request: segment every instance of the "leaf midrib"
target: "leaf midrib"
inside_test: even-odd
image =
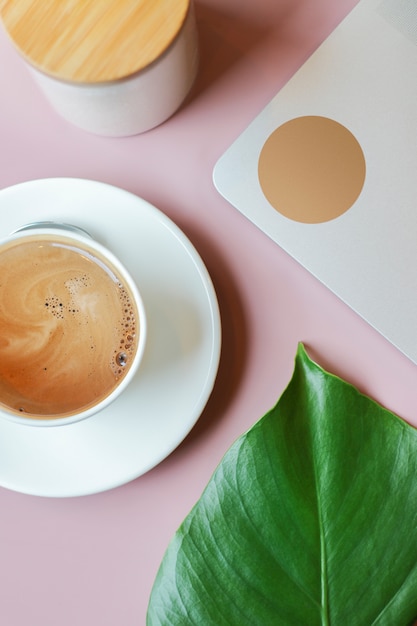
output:
[[[317,472],[316,463],[314,457],[314,473],[315,479],[319,527],[320,541],[321,589],[321,618],[322,626],[329,626],[330,622],[329,620],[328,601],[328,587],[327,564],[327,556],[322,515],[321,499],[317,477]]]
[[[320,488],[319,473],[317,465],[317,459],[315,451],[314,439],[310,423],[310,430],[311,448],[313,452],[312,456],[314,476],[314,481],[316,488],[316,495],[319,531],[320,543],[320,557],[321,579],[321,596],[320,600],[321,608],[321,622],[322,626],[330,626],[330,619],[328,603],[328,582],[327,559],[327,554],[324,529]],[[325,412],[325,408],[322,402],[319,402],[320,406],[320,413],[323,414]],[[316,405],[322,396],[318,392],[316,399]]]

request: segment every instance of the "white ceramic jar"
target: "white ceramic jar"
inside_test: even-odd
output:
[[[1,4],[0,14],[5,29],[20,55],[26,60],[31,72],[52,105],[63,117],[80,128],[96,134],[110,136],[124,136],[142,133],[164,122],[180,107],[194,82],[198,66],[198,39],[192,0],[73,0],[51,0],[47,3],[36,0],[4,0]]]

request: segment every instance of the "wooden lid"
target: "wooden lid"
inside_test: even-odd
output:
[[[0,14],[6,30],[21,54],[33,65],[43,72],[61,79],[73,82],[97,83],[121,79],[142,70],[163,54],[181,30],[189,9],[190,0],[0,0]]]

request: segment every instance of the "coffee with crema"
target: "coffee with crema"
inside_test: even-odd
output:
[[[139,317],[133,297],[114,267],[98,254],[67,238],[40,234],[10,241],[2,247],[0,255],[0,404],[26,417],[41,418],[72,415],[98,403],[110,394],[128,372],[137,348]]]

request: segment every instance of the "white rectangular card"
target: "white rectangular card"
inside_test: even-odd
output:
[[[214,182],[219,192],[233,205],[412,360],[417,363],[417,3],[413,0],[361,0],[361,1],[219,160],[214,169]],[[320,192],[316,200],[304,165],[297,183],[286,163],[302,163],[305,153],[317,151],[317,164],[322,162],[322,140],[326,145],[327,125],[342,132],[331,137],[333,153],[319,176],[312,162],[314,184],[320,185],[323,206],[330,199],[330,210],[346,200],[345,195],[350,193],[354,200],[339,214],[320,222]],[[293,216],[287,186],[292,184],[296,208],[304,202],[307,216],[312,210],[313,222]],[[358,182],[358,154],[362,155],[365,171],[362,185]],[[346,140],[357,148],[352,160]],[[304,199],[296,193],[302,188],[308,191]],[[297,162],[296,146],[303,150]]]

